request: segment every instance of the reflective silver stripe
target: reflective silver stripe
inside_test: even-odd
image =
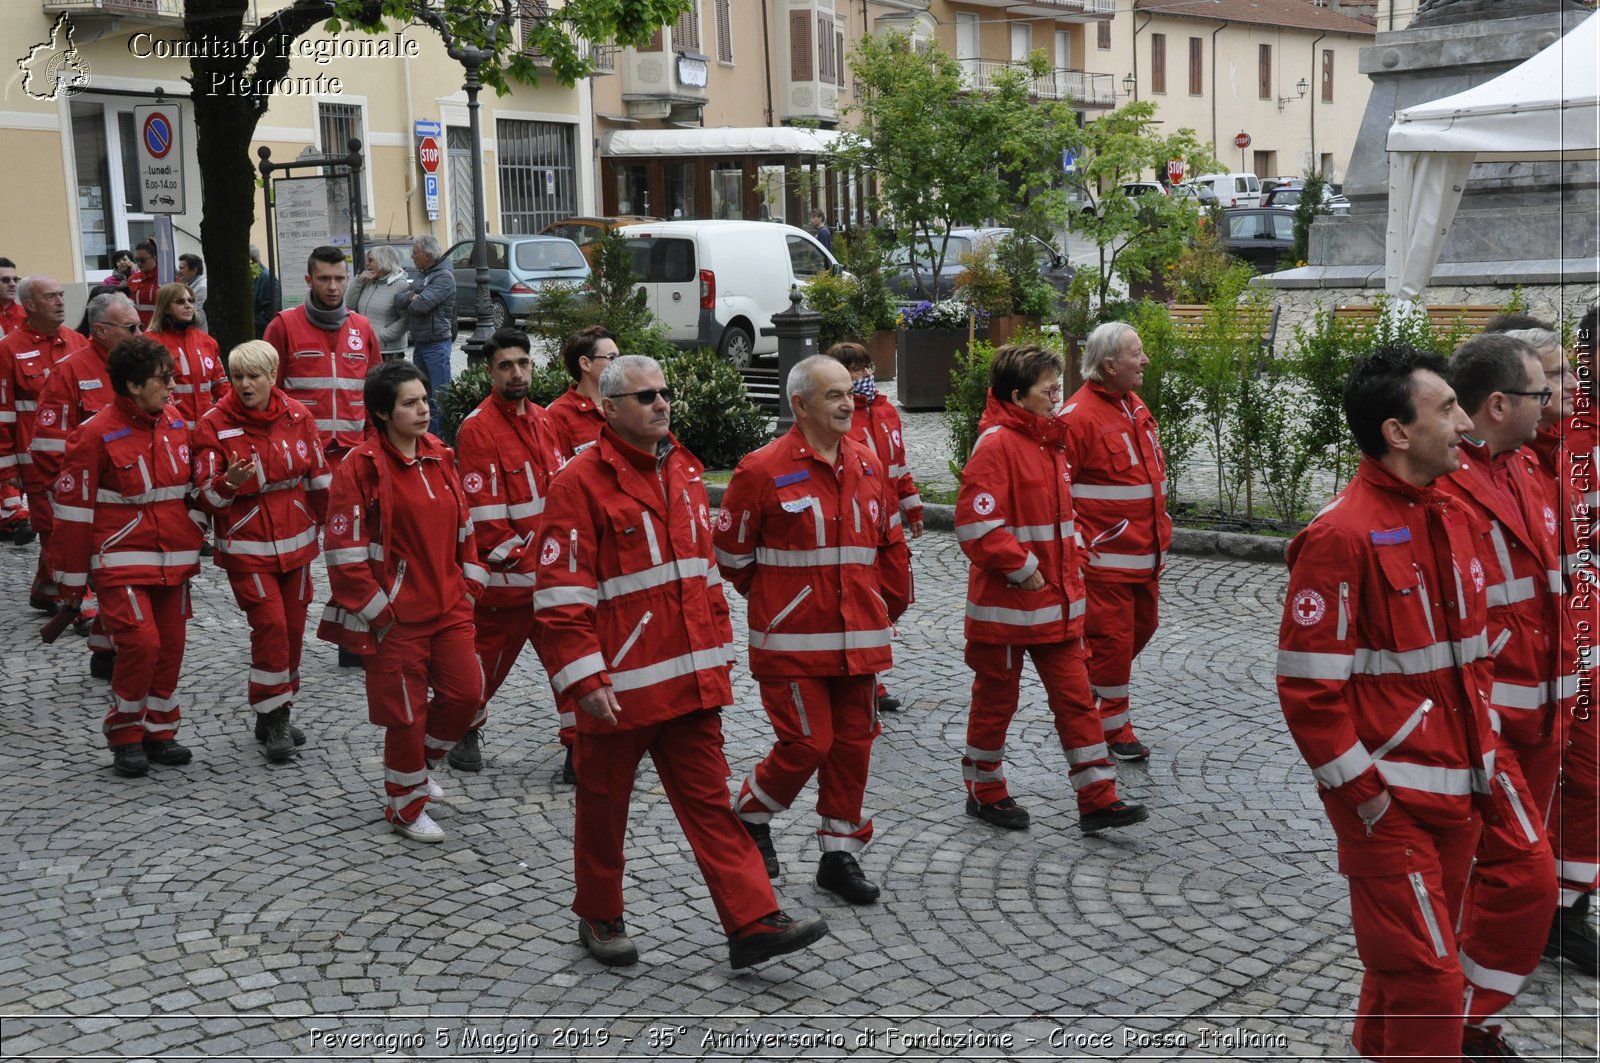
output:
[[[309,482],[308,490],[327,490],[331,485],[331,481],[332,477],[331,473],[328,473],[312,477]]]
[[[923,503],[920,497],[920,493],[914,493],[900,499],[900,507],[902,511],[914,508],[921,507]]]
[[[1021,542],[1048,541],[1069,538],[1075,533],[1074,521],[1065,521],[1054,525],[1020,526],[1009,529],[1014,538]]]
[[[1102,717],[1102,728],[1105,733],[1111,734],[1120,730],[1129,721],[1129,712],[1125,710],[1111,716]]]
[[[1558,700],[1564,700],[1574,697],[1581,687],[1582,677],[1577,674],[1568,674],[1557,677],[1553,683],[1553,697]]]
[[[333,624],[354,632],[368,632],[370,628],[368,623],[355,614],[330,603],[325,606],[321,622]]]
[[[982,769],[970,764],[963,764],[963,780],[974,782],[1000,782],[1006,780],[1003,768],[998,767],[991,769]]]
[[[759,546],[754,553],[758,564],[776,567],[814,567],[837,566],[846,564],[877,565],[877,550],[871,547],[824,547],[816,549],[779,549]]]
[[[1093,784],[1104,781],[1114,781],[1116,777],[1116,767],[1109,765],[1097,765],[1074,772],[1069,772],[1069,781],[1072,789],[1076,791]]]
[[[1277,677],[1282,678],[1340,681],[1349,680],[1354,669],[1355,657],[1350,654],[1342,654],[1279,650],[1277,657]]]
[[[1005,574],[1007,581],[1014,584],[1020,584],[1030,578],[1039,566],[1038,558],[1030,551],[1022,567],[1016,571]]]
[[[1497,681],[1493,683],[1489,699],[1496,707],[1532,711],[1539,710],[1549,703],[1550,699],[1548,684],[1542,683],[1528,685]]]
[[[1125,698],[1129,696],[1129,683],[1113,686],[1097,686],[1091,685],[1091,693],[1095,698],[1110,699]]]
[[[609,600],[628,594],[682,580],[705,577],[709,568],[708,562],[703,558],[693,557],[659,564],[639,572],[613,577],[599,582],[598,593],[600,600]]]
[[[507,572],[490,571],[485,586],[491,588],[497,587],[520,588],[532,588],[536,581],[536,573]]]
[[[269,696],[261,701],[248,701],[248,707],[258,713],[270,712],[292,701],[295,696],[293,692],[285,692]]]
[[[327,566],[335,566],[362,563],[367,560],[384,560],[384,553],[381,543],[373,543],[365,547],[349,547],[329,550],[324,555]]]
[[[92,558],[91,569],[144,566],[159,567],[170,567],[197,564],[199,559],[198,549],[189,551],[125,551],[97,554]]]
[[[582,657],[570,663],[550,677],[552,685],[557,691],[563,691],[577,681],[605,670],[605,663],[601,654],[597,652]]]
[[[1600,863],[1592,863],[1557,859],[1556,864],[1556,871],[1559,878],[1572,882],[1591,883],[1600,875]]]
[[[463,575],[467,580],[475,582],[481,585],[487,585],[489,577],[488,571],[482,566],[472,562],[467,562],[462,565]]]
[[[84,523],[92,523],[94,519],[94,510],[90,509],[64,505],[57,501],[52,505],[52,512],[57,520]]]
[[[1443,959],[1448,953],[1426,885],[1420,872],[1410,872],[1408,877],[1413,889],[1424,922],[1430,935],[1436,956]],[[1463,953],[1461,958],[1465,963],[1466,959]]]
[[[269,557],[293,552],[315,543],[318,537],[316,528],[311,527],[292,537],[267,542],[218,538],[216,544],[217,550],[231,555]]]
[[[287,683],[291,681],[291,674],[288,670],[278,671],[270,671],[251,667],[248,672],[248,678],[250,682],[267,685]]]
[[[1005,624],[1024,627],[1055,623],[1063,620],[1063,612],[1061,606],[1057,604],[1034,610],[1026,610],[992,606],[984,606],[968,601],[965,608],[965,614],[968,619],[980,622]]]
[[[611,677],[614,689],[620,692],[642,689],[667,680],[691,674],[703,669],[725,668],[728,664],[725,650],[721,646],[696,651],[647,666],[622,672],[613,673]]]
[[[0,423],[16,423],[17,419],[16,412],[9,410],[0,411]]]
[[[1418,675],[1469,663],[1487,655],[1487,636],[1481,633],[1458,643],[1439,642],[1413,650],[1402,651],[1359,648],[1354,653],[1354,673],[1370,675],[1397,674]]]
[[[1085,615],[1086,609],[1086,599],[1082,598],[1071,601],[1069,604],[1067,616],[1069,620],[1076,619]]]
[[[1126,501],[1154,498],[1154,486],[1150,483],[1135,485],[1104,485],[1073,482],[1071,486],[1071,494],[1074,499],[1088,499]]]
[[[1514,604],[1532,599],[1535,593],[1532,577],[1523,577],[1518,579],[1508,580],[1490,585],[1485,590],[1486,604],[1492,608]]]
[[[593,608],[598,604],[598,593],[592,588],[578,586],[538,588],[533,595],[533,608],[537,611],[571,605]]]
[[[340,419],[332,418],[326,419],[318,418],[315,423],[319,431],[331,432],[350,431],[363,431],[367,423],[362,420]]]
[[[523,539],[519,536],[514,535],[492,549],[486,560],[491,564],[498,564],[504,561],[512,551],[523,544]]]
[[[509,504],[506,508],[508,518],[514,520],[537,516],[543,513],[545,506],[544,499],[536,497],[530,501],[526,502]]]
[[[36,437],[31,441],[31,450],[38,452],[49,452],[64,453],[66,442],[64,438]]]
[[[1548,589],[1551,593],[1558,594],[1563,594],[1566,588],[1565,583],[1564,572],[1560,570],[1546,570]]]
[[[1108,755],[1108,745],[1103,741],[1090,746],[1071,749],[1066,750],[1066,755],[1069,765],[1077,765],[1106,759]]]
[[[187,495],[189,488],[187,484],[155,488],[136,495],[125,495],[103,488],[98,489],[96,493],[96,501],[100,503],[138,505],[143,505],[167,501],[181,500]]]
[[[1372,759],[1379,760],[1384,758],[1402,743],[1416,727],[1425,723],[1427,714],[1433,705],[1432,699],[1424,699],[1395,733],[1372,754]]]
[[[389,597],[380,587],[369,600],[357,613],[360,618],[368,623],[373,622],[390,603]]]
[[[876,630],[797,634],[793,633],[767,634],[752,631],[750,635],[750,647],[774,652],[793,651],[836,651],[885,647],[890,645],[891,630],[885,628]]]
[[[992,750],[982,749],[969,745],[965,747],[964,756],[968,759],[979,762],[990,763],[1004,760],[1005,746]]]
[[[285,377],[284,382],[285,389],[314,391],[319,390],[343,390],[361,392],[364,387],[364,377],[345,378],[341,377]]]
[[[1506,796],[1513,813],[1530,844],[1537,844],[1539,840],[1539,835],[1530,820],[1514,785],[1506,773],[1502,772],[1495,777]]]
[[[717,562],[721,565],[736,569],[746,567],[756,562],[755,554],[738,554],[728,552],[717,546],[714,551]]]
[[[1532,975],[1520,975],[1481,966],[1463,951],[1459,951],[1459,957],[1463,973],[1469,982],[1482,989],[1499,992],[1513,997],[1517,995],[1526,984]]]
[[[1154,568],[1158,558],[1157,554],[1115,554],[1103,553],[1089,553],[1088,562],[1091,567],[1122,569],[1131,569]]]
[[[955,529],[958,541],[965,542],[974,540],[1004,526],[1004,520],[997,519],[964,524],[958,524]]]
[[[66,572],[57,570],[54,574],[55,582],[62,586],[75,587],[87,585],[88,578],[86,573]]]
[[[654,527],[654,522],[648,511],[640,513],[644,527],[646,539],[652,565],[660,565],[664,561]]]
[[[1366,748],[1358,742],[1333,760],[1312,768],[1312,774],[1317,782],[1328,788],[1336,788],[1353,781],[1366,772],[1374,764]]]
[[[15,400],[14,407],[17,412],[33,412],[37,407],[36,400],[20,399]]]
[[[1397,787],[1448,796],[1467,796],[1471,791],[1471,772],[1467,769],[1413,764],[1406,762],[1383,760],[1374,762],[1381,778],[1390,789]]]
[[[500,503],[471,507],[469,511],[470,517],[474,522],[497,519],[508,519],[507,507]]]
[[[790,682],[789,687],[791,699],[795,706],[803,736],[811,737],[811,730],[805,709],[804,701],[798,682]]]

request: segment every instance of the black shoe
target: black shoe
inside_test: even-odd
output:
[[[593,958],[605,965],[617,967],[634,965],[638,960],[638,952],[627,933],[623,919],[620,917],[614,921],[579,919],[579,940]]]
[[[563,784],[574,785],[578,782],[573,759],[573,747],[567,746],[565,752],[565,758],[561,773],[561,780]]]
[[[480,741],[480,732],[475,729],[468,731],[456,745],[446,754],[450,766],[458,771],[477,772],[481,770],[483,765]]]
[[[133,778],[145,776],[148,771],[148,759],[142,744],[134,743],[112,747],[114,761],[113,766],[116,773],[125,777]]]
[[[1556,910],[1548,939],[1543,951],[1545,956],[1553,960],[1564,960],[1588,976],[1595,977],[1600,966],[1600,939],[1589,916],[1589,894],[1584,893],[1574,905]]]
[[[175,739],[155,740],[145,739],[142,744],[144,753],[150,762],[166,766],[181,766],[192,762],[192,753],[188,748],[178,743]]]
[[[29,544],[35,539],[37,534],[29,522],[24,521],[10,533],[12,543],[17,546],[23,546]]]
[[[1468,1026],[1464,1030],[1462,1055],[1464,1060],[1480,1063],[1478,1061],[1520,1060],[1524,1058],[1515,1052],[1500,1034],[1479,1028]]]
[[[355,668],[364,668],[363,659],[362,655],[353,652],[342,647],[338,648],[338,662],[340,667]]]
[[[257,713],[254,730],[256,740],[265,743],[268,738],[266,719],[267,714]],[[290,721],[288,728],[293,744],[297,747],[304,746],[306,742],[306,734]]]
[[[1028,828],[1030,824],[1029,812],[1022,808],[1009,796],[992,803],[982,803],[969,796],[966,802],[966,813],[998,827],[1011,830],[1020,830]]]
[[[1136,824],[1148,819],[1148,812],[1144,806],[1128,803],[1118,800],[1111,805],[1097,811],[1080,816],[1079,825],[1082,832],[1086,834],[1093,834],[1104,830]]]
[[[30,608],[49,615],[53,615],[59,611],[59,603],[54,597],[42,593],[36,588],[30,591],[29,602]]]
[[[828,928],[823,918],[815,917],[796,921],[780,910],[760,920],[728,939],[730,964],[735,969],[742,969],[809,946],[828,934]]]
[[[1149,760],[1150,749],[1141,742],[1136,740],[1131,742],[1109,743],[1109,751],[1112,757],[1118,760],[1132,762]]]
[[[214,552],[214,546],[212,540],[206,539],[202,543],[199,549],[199,556],[203,558],[209,558],[213,556]]]
[[[97,614],[93,614],[88,616],[81,616],[74,620],[72,626],[74,634],[79,637],[86,637],[91,633],[94,623],[97,618]]]
[[[886,694],[878,698],[877,706],[880,711],[887,711],[891,712],[898,711],[901,707],[901,700],[891,695]]]
[[[263,739],[266,747],[266,755],[270,763],[285,763],[295,755],[295,745],[289,727],[290,706],[284,705],[266,714],[258,714],[258,734],[262,729],[261,723],[265,723],[265,735]]]
[[[89,670],[91,677],[108,681],[112,676],[115,667],[116,655],[114,651],[97,651],[91,651]]]
[[[818,887],[837,894],[852,904],[868,904],[877,901],[880,889],[866,879],[853,855],[847,852],[824,852],[821,858],[815,880]]]
[[[763,859],[765,868],[770,880],[780,877],[781,869],[772,839],[769,824],[758,824],[741,821],[755,844]]]

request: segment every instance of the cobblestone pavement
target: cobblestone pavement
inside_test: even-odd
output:
[[[107,687],[86,677],[83,641],[37,644],[37,616],[20,607],[35,548],[0,548],[0,635],[9,647],[0,735],[15,759],[3,785],[7,845],[0,857],[0,1057],[201,1059],[399,1056],[694,1059],[887,1058],[1283,1058],[1344,1056],[1358,975],[1330,835],[1271,696],[1271,654],[1282,578],[1275,567],[1175,557],[1165,591],[1165,623],[1134,678],[1135,712],[1154,759],[1120,769],[1123,793],[1154,810],[1149,824],[1087,840],[1079,833],[1060,748],[1031,678],[1010,742],[1013,789],[1036,818],[1029,832],[1002,833],[963,815],[959,762],[968,676],[959,654],[964,565],[952,535],[929,534],[915,548],[920,602],[902,625],[890,687],[907,705],[885,719],[867,802],[878,828],[863,865],[886,888],[881,904],[856,909],[816,890],[809,791],[776,825],[783,904],[827,916],[833,934],[811,950],[735,975],[703,886],[651,769],[641,773],[628,850],[628,916],[643,962],[618,972],[583,956],[570,914],[572,790],[561,785],[549,695],[526,656],[494,707],[482,774],[445,774],[435,814],[450,836],[440,847],[411,845],[381,823],[380,732],[366,722],[359,674],[337,668],[331,646],[310,643],[297,719],[312,737],[296,763],[269,768],[251,734],[245,703],[246,629],[218,570],[199,576],[182,692],[194,764],[129,781],[114,776],[97,728]],[[1539,1058],[1595,1058],[1596,983],[1542,966],[1511,1020],[1514,1044]],[[743,773],[771,741],[750,681],[742,675],[725,726],[732,771]]]

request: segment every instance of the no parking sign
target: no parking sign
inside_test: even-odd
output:
[[[134,112],[137,146],[137,178],[142,210],[151,214],[185,214],[184,162],[181,148],[182,110],[176,103],[135,107]]]

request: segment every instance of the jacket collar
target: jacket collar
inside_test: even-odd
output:
[[[153,430],[160,423],[161,415],[148,413],[141,408],[135,400],[130,397],[118,394],[114,397],[113,401],[120,414],[134,427],[147,431]]]
[[[992,427],[1002,427],[1011,429],[1043,445],[1063,447],[1065,438],[1065,426],[1059,417],[1039,417],[1013,402],[998,400],[992,393],[987,398],[986,407],[979,424],[979,434]]]
[[[1364,454],[1360,460],[1356,474],[1370,485],[1386,492],[1398,495],[1408,500],[1425,502],[1437,500],[1445,496],[1434,486],[1418,487],[1397,477],[1379,462]]]

